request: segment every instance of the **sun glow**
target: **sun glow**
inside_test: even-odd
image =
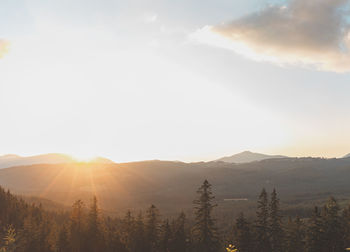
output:
[[[98,158],[97,156],[91,155],[85,154],[87,155],[82,154],[76,155],[75,153],[74,155],[70,155],[70,156],[74,161],[78,162],[82,162],[87,163],[92,162]]]
[[[174,159],[186,161],[208,160],[245,149],[263,150],[285,144],[289,141],[289,130],[281,118],[262,106],[254,103],[233,86],[229,89],[221,78],[210,78],[194,66],[195,71],[185,62],[191,62],[191,58],[186,55],[174,55],[173,50],[191,49],[192,43],[167,47],[159,41],[150,47],[148,39],[138,41],[136,45],[122,39],[111,30],[94,27],[79,29],[56,22],[45,15],[36,23],[37,31],[24,39],[11,39],[11,53],[0,62],[2,72],[1,81],[7,84],[0,88],[0,106],[5,107],[11,105],[11,109],[2,116],[10,122],[2,131],[13,133],[2,137],[3,141],[8,142],[6,152],[21,153],[16,142],[25,139],[28,146],[20,145],[24,148],[32,150],[30,154],[49,152],[70,153],[76,162],[91,162],[99,155],[120,162],[153,159]],[[235,73],[234,83],[244,82]],[[158,20],[154,15],[152,24],[157,24]],[[58,37],[56,30],[62,31]]]
[[[21,132],[17,136],[25,135],[33,150],[33,143],[40,139],[40,145],[45,147],[35,152],[46,152],[48,148],[53,152],[70,153],[79,162],[91,162],[98,155],[110,157],[117,162],[153,159],[180,159],[186,161],[215,158],[229,152],[237,152],[243,149],[263,149],[267,143],[280,145],[288,141],[288,132],[274,114],[226,88],[225,86],[160,55],[148,48],[139,47],[132,51],[106,44],[103,48],[96,48],[95,44],[113,40],[109,33],[74,34],[68,30],[66,36],[74,39],[66,41],[56,37],[49,31],[46,37],[30,38],[24,41],[13,41],[11,56],[7,57],[2,78],[7,84],[3,101],[11,103],[11,114],[21,114],[20,121],[11,123]],[[9,97],[16,97],[16,100],[5,101]],[[26,121],[25,133],[21,121]]]
[[[10,42],[9,42],[5,40],[1,40],[0,38],[0,58],[1,58],[7,53],[8,53],[10,45]]]

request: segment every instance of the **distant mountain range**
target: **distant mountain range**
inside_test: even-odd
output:
[[[220,161],[230,163],[246,163],[259,161],[269,159],[284,158],[288,158],[287,156],[277,155],[269,155],[257,153],[254,153],[249,151],[245,151],[228,157],[224,157],[217,160],[215,161]]]
[[[269,193],[275,187],[284,203],[294,208],[309,206],[307,212],[311,212],[314,205],[332,195],[346,201],[350,200],[350,158],[333,159],[315,158],[274,158],[260,161],[239,164],[223,162],[205,162],[189,163],[165,161],[149,161],[115,164],[88,163],[38,164],[0,169],[0,185],[18,194],[45,198],[63,205],[70,205],[77,199],[82,199],[87,203],[93,195],[97,195],[103,209],[114,212],[129,209],[144,209],[152,203],[162,209],[164,214],[171,213],[177,213],[179,209],[191,214],[192,201],[197,197],[196,190],[206,178],[212,183],[215,196],[221,210],[230,213],[249,210],[254,214],[256,198],[264,187]],[[249,199],[238,203],[224,200],[226,199]],[[238,208],[242,205],[246,205],[245,209]]]
[[[17,166],[25,166],[39,164],[58,164],[77,163],[78,161],[69,155],[57,153],[51,153],[26,157],[13,154],[9,154],[0,156],[0,169],[12,167]],[[240,153],[214,160],[216,162],[220,162],[240,164],[260,161],[264,160],[271,159],[292,158],[291,157],[280,155],[269,155],[260,153],[256,153],[249,151],[245,151]],[[99,163],[110,164],[115,163],[107,158],[101,157],[97,157],[89,161],[91,163]],[[345,158],[350,158],[350,153],[342,157]]]
[[[11,154],[0,157],[0,186],[24,197],[28,202],[39,203],[50,209],[64,209],[72,205],[75,200],[81,199],[88,204],[93,194],[98,197],[102,209],[112,214],[117,214],[128,209],[140,210],[154,204],[161,209],[165,216],[177,214],[179,210],[185,211],[186,215],[191,216],[193,199],[197,197],[196,190],[206,178],[213,185],[213,189],[220,212],[228,216],[236,216],[240,211],[251,216],[255,215],[256,199],[263,187],[269,192],[276,187],[284,208],[294,212],[299,211],[300,215],[311,212],[314,205],[318,205],[332,195],[340,199],[343,205],[350,203],[350,154],[340,158],[327,159],[323,158],[293,158],[284,156],[259,154],[246,151],[232,156],[209,162],[186,163],[177,161],[146,161],[126,163],[116,163],[104,158],[98,158],[89,162],[78,162],[68,155],[60,154],[49,154],[27,157],[23,157]],[[242,201],[231,201],[231,199],[246,199]]]
[[[5,168],[16,166],[21,166],[39,164],[57,164],[72,163],[77,162],[76,160],[68,155],[64,154],[55,153],[51,153],[49,154],[45,154],[26,157],[19,156],[14,154],[11,154],[0,156],[0,169]],[[110,160],[102,157],[98,157],[92,160],[91,161],[91,162],[100,163],[114,163]]]

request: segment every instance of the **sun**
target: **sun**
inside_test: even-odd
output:
[[[89,154],[70,154],[71,158],[76,161],[79,162],[90,162],[96,159],[97,157],[97,155]]]

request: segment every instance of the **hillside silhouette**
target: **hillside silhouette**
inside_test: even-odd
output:
[[[296,202],[302,204],[312,204],[309,202],[326,199],[330,194],[341,198],[350,195],[350,190],[348,183],[350,176],[350,159],[294,158],[279,158],[250,163],[236,164],[221,162],[209,162],[189,163],[165,161],[148,161],[116,164],[94,163],[42,164],[8,168],[0,170],[0,184],[19,194],[35,196],[49,199],[61,204],[69,205],[78,198],[89,199],[94,193],[100,197],[102,208],[111,211],[130,208],[141,208],[152,202],[156,204],[161,208],[171,212],[173,207],[186,209],[191,202],[197,185],[207,177],[214,186],[215,193],[220,205],[224,210],[230,204],[230,200],[239,199],[248,199],[243,204],[247,205],[250,201],[255,200],[257,194],[263,187],[269,190],[276,187],[286,203],[297,207]]]

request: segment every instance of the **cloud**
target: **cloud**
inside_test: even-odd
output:
[[[9,48],[9,42],[5,40],[0,39],[0,58],[1,58],[8,52]]]
[[[260,11],[230,22],[215,26],[207,26],[193,33],[191,37],[200,42],[229,49],[247,57],[255,60],[272,62],[278,64],[293,64],[314,67],[319,70],[341,72],[346,72],[350,71],[350,47],[349,4],[347,0],[290,0],[287,5],[279,6],[270,6]]]

